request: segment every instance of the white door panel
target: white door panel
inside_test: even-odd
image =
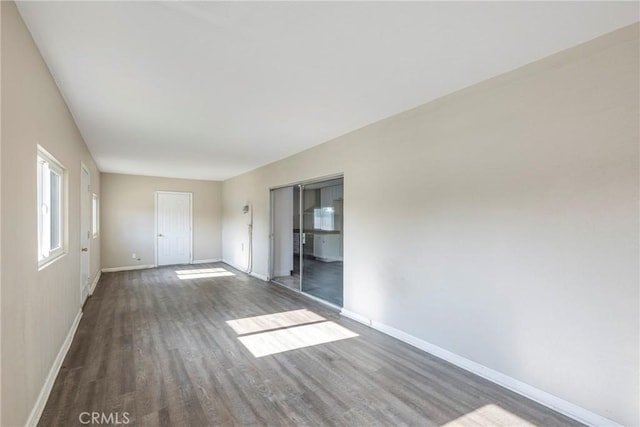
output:
[[[181,193],[157,192],[157,231],[158,265],[184,264],[191,262],[191,224],[192,220],[191,207],[191,193]]]

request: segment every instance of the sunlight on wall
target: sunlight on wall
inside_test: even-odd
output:
[[[253,333],[310,323],[324,321],[326,319],[306,309],[290,311],[246,318],[226,321],[226,323],[239,335],[249,334]]]
[[[443,427],[482,425],[501,426],[514,426],[523,427],[536,426],[536,424],[529,422],[506,410],[495,404],[488,404],[477,409],[462,416],[443,425]]]
[[[176,275],[180,280],[193,279],[205,278],[218,277],[235,276],[236,275],[223,268],[204,268],[202,269],[180,270],[175,271]]]
[[[358,336],[359,335],[331,321],[316,323],[308,325],[294,327],[239,337],[240,342],[257,358],[269,355],[341,340]]]

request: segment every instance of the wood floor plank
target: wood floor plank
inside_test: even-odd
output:
[[[220,262],[193,266],[171,266],[154,269],[103,274],[93,296],[87,301],[79,328],[39,422],[40,426],[80,426],[80,413],[87,412],[127,415],[128,425],[145,426],[364,426],[509,425],[576,426],[580,424],[549,409],[441,360],[339,315],[336,311],[276,285],[263,283]],[[175,271],[221,268],[233,274],[229,276],[181,279]],[[259,342],[261,354],[255,358],[251,342]]]

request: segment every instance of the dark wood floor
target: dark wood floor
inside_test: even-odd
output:
[[[350,426],[399,425],[578,425],[573,421],[535,403],[389,337],[340,316],[333,311],[277,285],[260,282],[221,263],[103,274],[93,297],[88,300],[80,326],[54,386],[39,425],[80,426],[79,415],[84,412],[116,413],[122,423],[125,411],[131,425],[172,426],[243,425],[346,425]],[[237,320],[269,314],[274,316],[247,320]],[[202,270],[198,272],[176,273],[183,270]]]

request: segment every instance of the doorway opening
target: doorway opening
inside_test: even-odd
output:
[[[81,186],[80,190],[81,216],[80,227],[81,225],[80,236],[80,244],[81,248],[80,257],[80,305],[83,306],[89,294],[90,244],[91,231],[90,226],[91,207],[90,190],[90,173],[85,165],[81,163]]]
[[[272,281],[330,304],[339,307],[343,307],[343,272],[344,214],[343,205],[344,197],[343,177],[292,185],[271,190],[271,255],[270,276]]]

